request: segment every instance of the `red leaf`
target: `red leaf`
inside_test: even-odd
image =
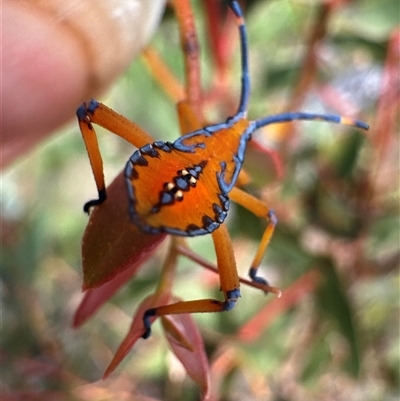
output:
[[[116,352],[111,362],[107,368],[103,376],[103,380],[110,375],[122,361],[137,341],[143,334],[145,330],[143,322],[143,316],[146,310],[155,306],[167,304],[170,298],[169,292],[161,294],[153,294],[148,297],[141,303],[136,312],[132,323],[128,333]],[[151,322],[153,322],[157,317],[154,317]]]
[[[145,260],[146,260],[154,253],[150,251],[143,256],[140,260],[108,282],[97,288],[87,290],[75,313],[73,321],[73,327],[76,328],[80,326],[88,319],[110,298],[135,274]]]
[[[161,242],[165,238],[165,234],[153,235],[143,233],[131,222],[128,210],[128,198],[123,173],[120,173],[107,189],[107,200],[99,206],[94,208],[92,212],[82,240],[82,260],[84,280],[83,290],[91,289],[100,286],[109,281],[138,261],[142,262],[146,257],[148,252]]]
[[[199,330],[193,319],[192,315],[188,314],[162,316],[162,322],[166,335],[171,348],[184,367],[189,376],[198,384],[202,391],[204,401],[210,396],[210,368],[206,354],[203,340]]]

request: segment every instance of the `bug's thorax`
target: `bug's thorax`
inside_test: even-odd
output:
[[[131,199],[131,213],[135,223],[145,231],[153,233],[165,231],[182,235],[197,235],[211,232],[224,221],[229,207],[228,191],[227,187],[234,183],[240,170],[247,141],[249,140],[248,128],[250,123],[244,119],[223,124],[214,133],[215,126],[210,126],[182,137],[173,143],[155,142],[136,151],[129,161],[125,172]]]
[[[203,155],[208,158],[208,161],[219,165],[222,161],[228,163],[232,160],[233,155],[237,154],[244,141],[246,143],[248,138],[243,138],[250,123],[245,119],[241,119],[223,128],[219,129],[211,135],[203,138],[205,146],[205,148],[195,152],[199,155]]]

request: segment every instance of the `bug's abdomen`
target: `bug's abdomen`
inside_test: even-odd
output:
[[[229,201],[227,197],[220,194],[213,167],[213,163],[200,150],[198,155],[190,154],[190,161],[187,153],[174,149],[172,144],[164,144],[157,149],[157,142],[149,147],[136,151],[128,163],[125,171],[131,203],[130,211],[133,222],[139,226],[143,231],[151,233],[167,232],[172,234],[190,236],[205,234],[212,232],[224,221],[229,205]]]
[[[212,134],[205,130],[189,134],[181,138],[174,143],[162,142],[157,142],[145,146],[135,152],[127,163],[125,172],[130,200],[130,211],[133,222],[139,226],[143,231],[155,234],[162,232],[186,236],[200,235],[210,233],[216,229],[225,219],[229,206],[229,201],[227,192],[221,188],[221,184],[218,180],[218,176],[223,172],[224,180],[231,180],[237,167],[235,157],[241,142],[241,134],[248,125],[248,121],[242,120],[231,126],[221,129],[216,133]]]

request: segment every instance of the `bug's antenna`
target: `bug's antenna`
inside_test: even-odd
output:
[[[300,112],[291,112],[268,116],[255,121],[255,130],[261,127],[271,124],[282,123],[294,121],[299,120],[307,120],[311,121],[316,120],[329,122],[346,125],[353,126],[365,130],[369,130],[369,125],[359,120],[348,117],[344,117],[336,115],[321,114],[317,114]]]
[[[242,11],[237,1],[230,1],[229,6],[236,18],[239,30],[240,37],[241,57],[241,68],[242,72],[241,83],[241,90],[240,101],[238,109],[236,115],[246,115],[247,111],[250,93],[250,80],[248,66],[248,45],[247,34]]]

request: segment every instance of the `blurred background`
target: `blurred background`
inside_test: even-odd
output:
[[[285,111],[325,112],[353,116],[368,122],[372,129],[366,134],[352,128],[313,122],[259,131],[254,138],[257,145],[249,148],[245,165],[253,179],[247,190],[263,198],[275,211],[280,222],[261,266],[261,274],[285,293],[280,300],[243,286],[241,299],[231,313],[195,316],[204,338],[211,366],[213,397],[219,400],[397,400],[399,396],[399,169],[398,118],[399,6],[396,0],[323,1],[281,0],[269,1],[256,0],[243,2],[249,39],[252,92],[249,115],[251,119]],[[105,381],[99,380],[128,329],[136,306],[156,286],[165,251],[165,242],[135,278],[78,331],[71,328],[71,320],[82,295],[80,242],[87,220],[81,206],[97,194],[84,145],[77,124],[73,122],[2,171],[1,205],[2,391],[5,400],[200,400],[199,391],[173,356],[156,323],[150,340],[139,341],[119,368]],[[174,105],[139,57],[122,77],[99,100],[142,126],[156,139],[173,141],[180,133]],[[210,2],[192,1],[200,41],[205,94],[205,113],[210,122],[223,121],[236,107],[239,91],[239,51],[235,24],[227,24],[225,34],[232,58],[226,66],[217,65],[219,51],[209,41],[222,25],[212,23],[215,11]],[[228,221],[241,276],[245,276],[266,223],[241,208],[233,206]],[[181,258],[173,292],[185,299],[219,297],[219,287],[212,274]],[[176,21],[169,6],[151,42],[174,73],[183,80],[183,66]],[[128,143],[98,129],[107,182],[121,170],[133,150]],[[212,239],[207,236],[189,240],[194,250],[214,261]],[[271,148],[279,155],[278,163],[272,161]]]

